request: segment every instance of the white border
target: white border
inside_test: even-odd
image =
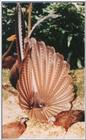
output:
[[[1,130],[2,126],[1,128],[2,124],[2,118],[1,120],[2,116],[1,118],[2,112],[2,98],[1,100],[2,92],[1,86],[2,82],[2,75],[1,77],[2,73],[2,19],[1,21],[2,17],[2,12],[1,3],[4,2],[14,2],[18,1],[23,2],[85,2],[85,40],[86,38],[86,0],[74,0],[76,1],[68,0],[37,0],[39,1],[35,0],[0,0],[0,104],[1,102],[0,111],[0,140],[1,140]],[[85,105],[85,111],[86,109],[86,67],[85,67],[84,74],[84,82],[85,80],[84,85],[85,99],[84,97]],[[86,66],[86,42],[85,44],[85,66]],[[85,112],[85,131],[86,129],[86,110]],[[86,135],[85,133],[85,137],[86,139]],[[25,139],[27,139],[26,137]]]
[[[85,63],[84,76],[84,92],[85,96],[84,100],[85,104],[85,133],[86,131],[86,0],[85,3],[85,51],[84,49],[85,53],[84,51],[85,55]],[[86,132],[85,134],[85,139],[86,137]]]
[[[17,2],[15,1],[19,2],[17,1],[22,2],[86,2],[86,0],[37,0],[39,1],[35,0],[0,0],[3,2]]]
[[[1,104],[2,102],[1,101],[1,97],[2,91],[1,86],[2,80],[1,79],[2,67],[1,63],[2,57],[2,36],[1,38],[2,33],[1,35],[2,30],[1,25],[2,27],[1,22],[1,0],[0,2],[0,102]],[[1,112],[2,108],[2,103],[1,105],[0,108],[0,140],[1,138],[1,125],[2,124],[1,121],[2,123],[1,118],[2,113],[1,115],[2,110]]]

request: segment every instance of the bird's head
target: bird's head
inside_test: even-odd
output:
[[[20,121],[21,123],[26,125],[26,122],[30,119],[26,117],[22,117],[21,119],[20,117]]]

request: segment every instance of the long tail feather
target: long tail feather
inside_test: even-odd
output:
[[[24,58],[24,41],[25,33],[25,29],[24,20],[21,8],[19,1],[17,4],[16,13],[16,39],[17,47],[18,59],[20,63]]]

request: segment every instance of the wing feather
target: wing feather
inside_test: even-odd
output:
[[[23,62],[22,63],[21,71],[18,83],[18,87],[17,88],[19,92],[19,103],[23,109],[26,109],[30,118],[31,118],[42,121],[48,121],[49,117],[55,116],[58,113],[62,111],[70,109],[71,105],[70,102],[73,100],[74,96],[73,89],[72,80],[69,74],[69,69],[70,71],[69,65],[64,59],[64,57],[60,54],[55,52],[55,49],[52,47],[48,46],[42,41],[37,42],[36,39],[32,38],[30,39],[29,37],[28,42],[28,48],[31,48],[31,51],[27,51],[25,56],[26,56]],[[31,108],[29,108],[29,102],[30,102],[32,95],[33,97],[34,105],[31,110]],[[40,107],[35,106],[36,104],[41,106],[38,106]],[[43,103],[44,105],[41,104]],[[34,97],[33,95],[34,93]]]

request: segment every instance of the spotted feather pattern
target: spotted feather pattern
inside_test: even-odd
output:
[[[38,42],[36,39],[32,38],[28,38],[28,45],[26,50],[31,47],[31,51],[25,51],[28,52],[24,59],[22,63],[21,70],[19,78],[17,85],[17,88],[19,92],[19,103],[22,108],[25,109],[28,114],[29,118],[35,119],[41,121],[47,122],[50,116],[51,117],[57,115],[57,113],[61,112],[62,111],[69,110],[71,106],[71,103],[69,103],[73,100],[74,96],[73,90],[72,79],[70,75],[69,74],[69,69],[70,69],[69,65],[64,59],[63,55],[59,54],[58,52],[56,53],[54,48],[46,45],[43,41]]]

